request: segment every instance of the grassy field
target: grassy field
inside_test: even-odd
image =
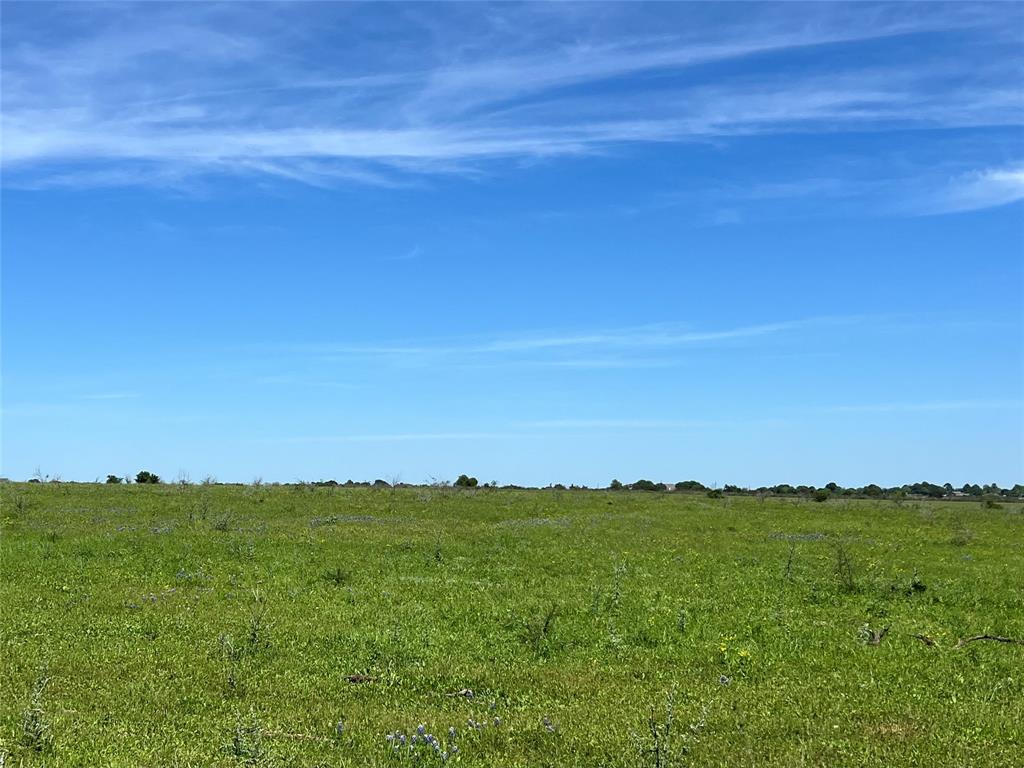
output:
[[[1024,639],[1024,514],[1019,503],[986,510],[979,503],[765,500],[632,492],[200,486],[5,485],[2,492],[0,571],[0,751],[8,766],[358,766],[449,763],[468,766],[906,766],[1020,766],[1024,761],[1024,646],[988,641],[954,647],[960,638],[987,633]]]

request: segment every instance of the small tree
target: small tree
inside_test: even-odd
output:
[[[456,487],[471,488],[475,488],[478,484],[478,480],[476,477],[472,477],[462,473],[457,479],[454,484]]]
[[[135,482],[138,484],[159,484],[161,481],[157,474],[143,470],[136,475]]]
[[[824,502],[828,500],[831,495],[829,491],[825,489],[819,489],[814,491],[812,497],[815,502]]]
[[[623,484],[617,479],[613,479],[609,486],[609,490],[616,491],[623,489]]]
[[[118,484],[122,483],[122,478],[112,474],[108,474],[106,481],[105,480],[106,484]]]

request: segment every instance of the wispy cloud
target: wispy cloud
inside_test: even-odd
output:
[[[576,347],[668,347],[762,337],[796,329],[814,322],[805,320],[745,326],[730,329],[701,331],[674,329],[670,326],[649,326],[590,334],[525,337],[513,339],[497,340],[475,347],[476,352],[507,352]]]
[[[2,156],[6,183],[22,186],[178,185],[195,176],[230,174],[265,176],[323,186],[346,182],[385,185],[426,173],[475,173],[485,162],[596,154],[622,144],[692,141],[779,132],[1020,125],[1024,104],[1011,67],[992,55],[977,57],[969,77],[939,77],[930,62],[897,60],[868,71],[853,65],[825,74],[784,67],[757,77],[704,73],[711,66],[757,57],[781,57],[806,50],[954,30],[1011,53],[1003,14],[981,8],[933,7],[927,13],[896,7],[758,7],[739,25],[723,14],[693,25],[693,10],[660,9],[656,15],[628,5],[603,7],[587,14],[528,6],[447,8],[432,17],[380,6],[373,22],[351,20],[351,45],[331,58],[312,59],[303,52],[317,36],[318,21],[269,5],[153,6],[77,6],[59,33],[21,9],[8,10],[4,31]],[[359,24],[384,25],[409,39],[399,49],[374,45],[372,29]],[[994,176],[964,200],[992,199],[992,185],[1011,183]],[[617,86],[631,77],[630,97]]]
[[[707,429],[739,425],[749,426],[754,425],[779,425],[785,422],[781,419],[762,419],[741,421],[733,419],[644,419],[598,418],[596,419],[561,419],[524,422],[524,427],[560,430],[670,430]]]
[[[886,403],[847,405],[841,405],[822,407],[822,411],[837,413],[901,413],[940,412],[986,410],[1024,410],[1024,400],[960,400],[952,401]]]
[[[383,257],[382,261],[389,261],[393,262],[410,261],[416,260],[422,256],[423,250],[421,246],[417,244],[405,252],[395,255]]]
[[[107,393],[98,393],[81,395],[81,399],[88,400],[116,400],[135,399],[141,397],[140,393],[132,392],[111,392]]]
[[[339,435],[319,435],[292,437],[283,438],[282,442],[291,443],[377,443],[451,441],[496,440],[500,440],[529,437],[526,433],[512,432],[414,432],[412,433],[382,433]]]
[[[375,359],[403,366],[416,366],[442,362],[447,365],[459,362],[492,363],[499,361],[573,368],[644,367],[650,365],[669,365],[671,361],[651,357],[652,353],[666,354],[674,350],[734,347],[767,342],[808,331],[868,322],[872,319],[860,316],[832,316],[714,329],[696,329],[675,323],[638,326],[573,333],[523,333],[516,335],[496,335],[490,338],[447,339],[430,342],[407,342],[362,344],[345,342],[292,345],[283,351],[328,361],[338,361],[352,358]]]
[[[915,212],[927,214],[938,214],[970,211],[1006,205],[1024,199],[1024,163],[1005,167],[987,169],[960,175],[937,189],[923,195],[911,205]]]

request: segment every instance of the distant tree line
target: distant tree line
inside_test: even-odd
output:
[[[708,487],[698,481],[692,480],[683,481],[670,485],[642,479],[630,484],[624,484],[616,479],[611,482],[607,489],[615,491],[621,490],[695,492],[741,495],[764,496],[768,495],[787,496],[806,496],[822,501],[833,497],[886,498],[918,497],[938,499],[971,497],[980,498],[991,497],[1024,498],[1024,484],[1019,483],[1009,488],[1002,488],[995,483],[985,485],[965,484],[958,489],[948,482],[941,486],[927,481],[890,487],[884,487],[874,484],[858,487],[843,487],[832,481],[821,488],[811,485],[797,485],[783,484],[753,488],[727,484],[720,489]]]
[[[823,486],[782,484],[752,488],[729,484],[720,488],[707,486],[697,480],[687,480],[669,484],[642,479],[627,484],[614,478],[606,489],[612,491],[629,491],[695,493],[703,493],[713,498],[729,495],[768,496],[793,496],[810,498],[816,501],[825,501],[832,497],[901,499],[909,497],[939,499],[975,498],[979,499],[1010,498],[1024,498],[1024,483],[1004,489],[997,484],[965,484],[958,488],[949,483],[940,485],[926,481],[889,487],[873,484],[857,487],[844,487],[832,481]],[[379,479],[372,482],[347,480],[344,484],[331,479],[283,485],[305,485],[317,487],[359,487],[388,488],[415,487],[415,484]],[[454,482],[432,479],[427,485],[465,489],[498,488],[498,482],[480,484],[478,478],[462,473]],[[158,475],[143,469],[134,476],[135,484],[159,484],[163,482]],[[556,483],[546,487],[550,490],[564,491],[589,490],[587,486]],[[132,483],[132,477],[109,474],[106,479],[107,484]],[[59,477],[42,476],[38,473],[29,482],[60,482]],[[530,486],[504,485],[503,489],[526,489]],[[203,484],[214,484],[214,478],[208,478]],[[176,482],[187,483],[187,478]]]

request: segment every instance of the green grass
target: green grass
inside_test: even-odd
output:
[[[9,766],[367,766],[412,763],[391,751],[385,735],[398,729],[410,736],[420,722],[447,745],[449,727],[457,728],[455,764],[469,766],[1020,765],[1024,747],[1024,646],[979,641],[955,650],[956,639],[985,632],[1024,639],[1024,516],[1019,503],[984,510],[979,503],[767,500],[639,493],[422,489],[381,490],[293,487],[32,485],[5,484],[2,493],[0,565],[0,751]],[[419,765],[441,764],[430,747],[419,747]],[[887,626],[890,632],[875,646],[867,638]]]

